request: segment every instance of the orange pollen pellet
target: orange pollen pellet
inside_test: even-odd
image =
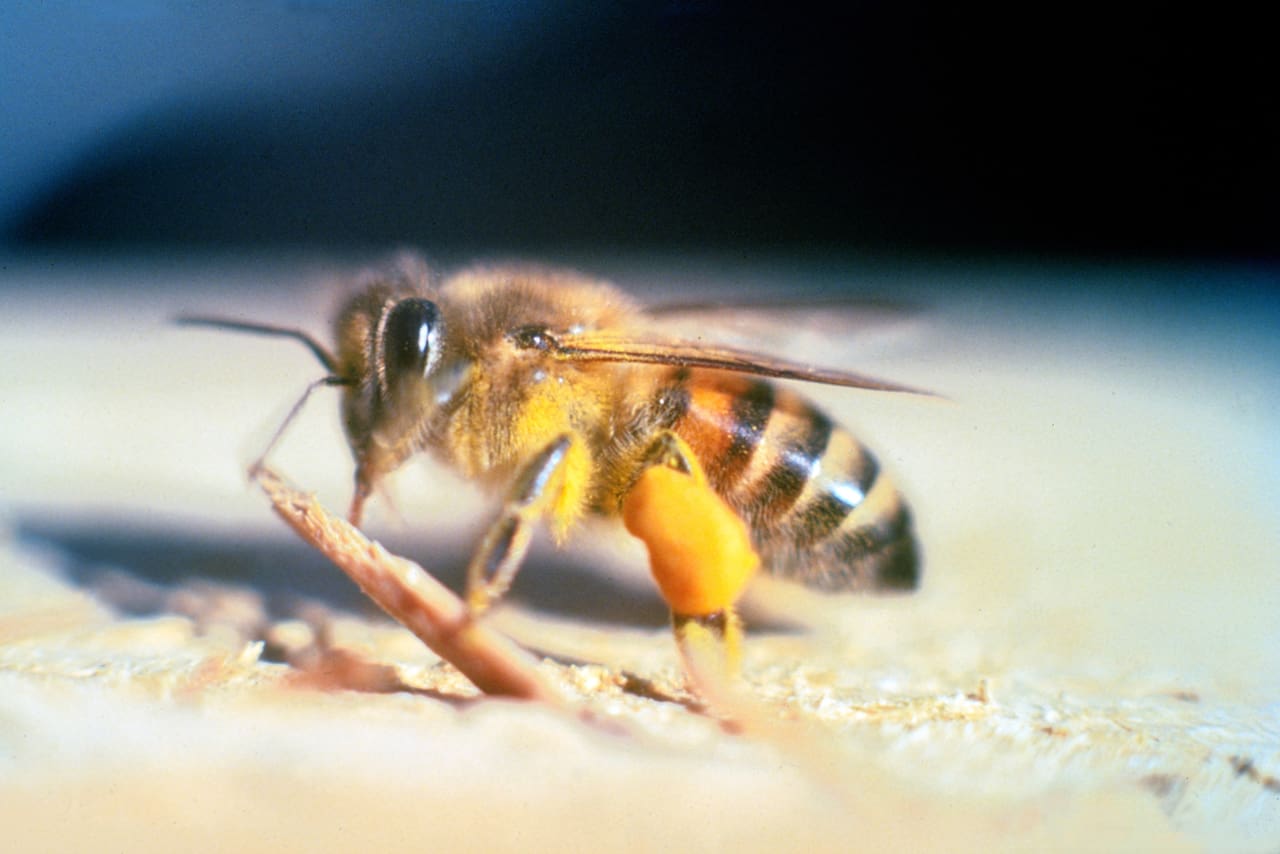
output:
[[[732,605],[759,566],[759,558],[752,546],[746,523],[700,478],[663,466],[647,468],[623,501],[622,516],[627,530],[646,544],[650,557],[651,571],[665,600],[676,613],[693,616],[709,615]]]

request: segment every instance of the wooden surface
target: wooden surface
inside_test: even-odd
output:
[[[1,275],[0,508],[7,529],[0,556],[0,820],[18,849],[232,847],[304,849],[409,848],[844,850],[855,847],[1274,850],[1280,835],[1280,477],[1279,313],[1257,271],[962,269],[892,271],[855,264],[589,260],[593,270],[638,287],[779,289],[859,282],[872,294],[924,303],[929,309],[834,346],[814,329],[794,328],[784,346],[948,395],[948,404],[821,389],[815,396],[880,454],[912,498],[927,558],[924,588],[911,598],[822,598],[765,583],[750,596],[744,677],[752,724],[739,732],[702,713],[684,686],[660,605],[645,584],[642,553],[617,532],[588,530],[565,555],[541,548],[491,625],[546,657],[539,669],[575,709],[484,698],[408,633],[368,607],[343,576],[298,544],[244,479],[243,466],[317,369],[302,347],[170,328],[163,321],[178,310],[216,310],[323,331],[334,294],[313,260],[13,259]],[[412,466],[395,484],[396,511],[378,502],[369,531],[454,584],[485,509],[483,498],[428,466]],[[321,395],[288,437],[275,464],[331,507],[346,506],[351,472],[331,401]]]

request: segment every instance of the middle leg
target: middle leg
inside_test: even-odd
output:
[[[566,487],[566,480],[574,476],[573,468],[582,464],[585,451],[579,438],[572,434],[565,434],[556,438],[523,466],[510,487],[499,516],[491,525],[468,566],[466,600],[473,614],[480,615],[509,589],[529,548],[534,523],[547,514],[554,515]]]

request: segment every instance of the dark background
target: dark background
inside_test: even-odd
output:
[[[1037,5],[1008,9],[945,3],[849,3],[840,12],[800,4],[740,5],[710,2],[543,4],[230,3],[203,10],[170,3],[125,2],[103,9],[22,7],[0,12],[0,85],[7,117],[0,133],[0,234],[11,247],[309,247],[333,249],[418,245],[432,251],[528,252],[597,249],[845,250],[927,257],[1014,255],[1120,259],[1276,260],[1280,219],[1275,51],[1271,30],[1224,7]]]

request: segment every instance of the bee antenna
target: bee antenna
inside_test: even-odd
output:
[[[330,351],[309,334],[298,329],[210,316],[192,315],[180,315],[173,320],[177,325],[204,327],[256,334],[291,338],[304,344],[330,373],[334,375],[338,373],[337,361]],[[319,382],[330,385],[346,385],[350,383],[338,377],[330,376]]]
[[[334,375],[329,375],[311,382],[292,407],[271,438],[262,452],[249,467],[249,474],[251,478],[260,474],[264,467],[266,459],[278,444],[290,424],[300,412],[316,388],[332,386],[348,386],[353,384],[350,380]]]

